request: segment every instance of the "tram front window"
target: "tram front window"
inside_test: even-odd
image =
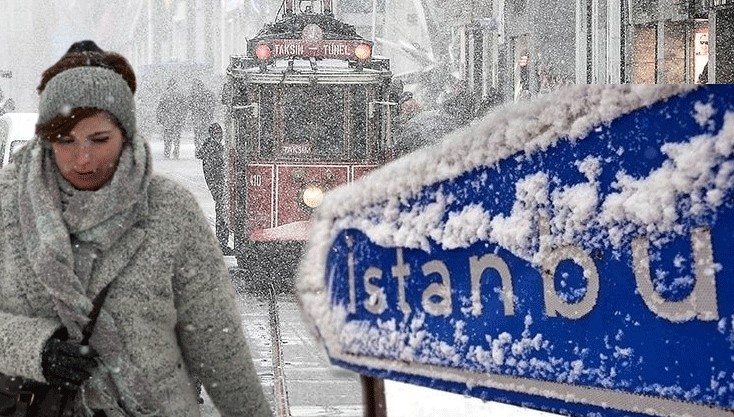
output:
[[[283,126],[280,151],[284,157],[301,157],[310,156],[319,159],[341,159],[345,157],[344,129],[344,91],[341,87],[303,86],[303,87],[284,89],[280,91]]]
[[[358,160],[362,160],[366,159],[368,155],[367,138],[367,117],[366,113],[368,104],[367,89],[362,86],[353,90],[350,102],[351,120],[352,126],[351,131],[350,146],[351,158]]]

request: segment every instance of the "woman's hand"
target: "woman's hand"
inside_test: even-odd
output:
[[[65,341],[53,337],[48,340],[45,346],[42,355],[42,365],[43,375],[50,384],[68,387],[77,387],[90,377],[97,364],[96,358],[99,354],[90,347],[81,345],[75,342]]]

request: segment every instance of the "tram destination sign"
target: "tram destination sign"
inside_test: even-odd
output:
[[[297,286],[304,313],[312,321],[333,363],[369,376],[393,379],[481,398],[574,416],[687,416],[730,417],[734,415],[734,158],[734,85],[708,86],[576,86],[518,105],[509,105],[439,142],[372,172],[350,186],[329,193],[314,217],[312,236],[301,264]]]
[[[272,57],[294,57],[317,58],[348,59],[356,60],[355,48],[366,43],[364,41],[356,40],[314,40],[292,39],[274,39],[266,41],[272,52]]]

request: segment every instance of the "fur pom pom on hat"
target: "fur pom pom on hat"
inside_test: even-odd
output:
[[[114,116],[123,128],[128,139],[132,139],[136,133],[136,123],[134,95],[125,79],[112,69],[90,64],[89,66],[83,66],[66,69],[50,79],[41,93],[39,98],[38,123],[43,125],[58,116],[67,116],[74,108],[94,108],[105,111]],[[92,41],[81,41],[72,45],[67,53],[95,53],[104,52]]]

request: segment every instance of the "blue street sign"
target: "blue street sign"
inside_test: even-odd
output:
[[[361,373],[573,416],[734,416],[734,107],[734,85],[698,87],[581,86],[514,108],[505,108],[437,145],[384,167],[354,185],[328,195],[314,219],[314,234],[302,263],[298,287],[305,314],[313,321],[333,363]]]

